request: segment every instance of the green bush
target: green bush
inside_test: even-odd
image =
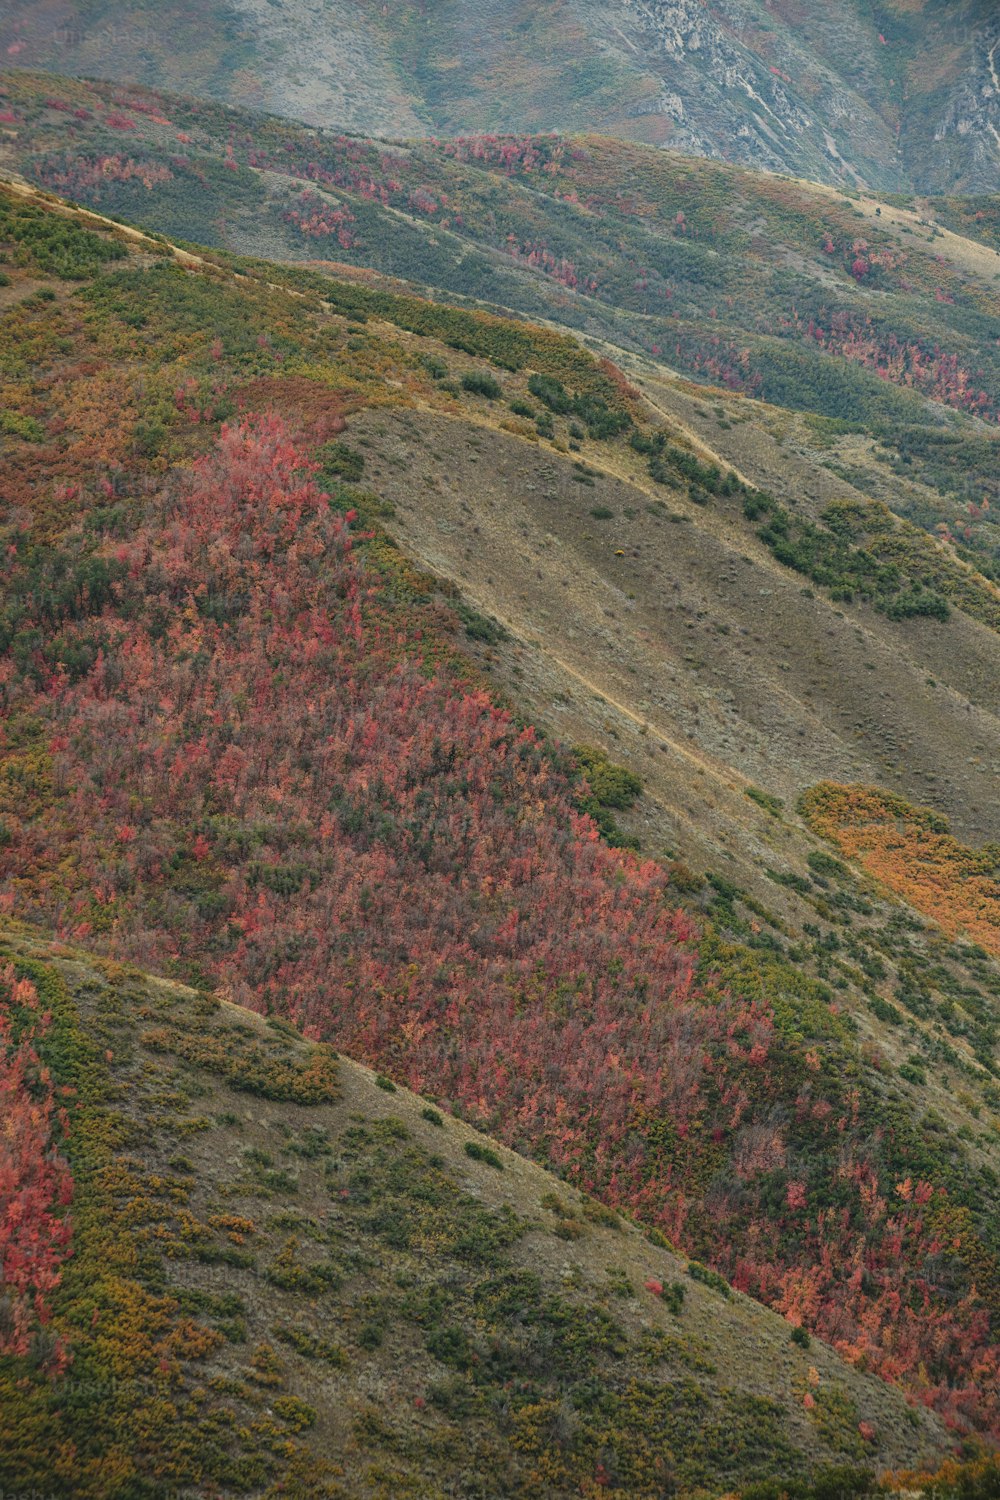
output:
[[[932,590],[914,586],[897,595],[882,607],[883,611],[889,619],[897,621],[917,617],[929,617],[943,622],[949,619],[951,612],[950,607],[943,596]]]
[[[560,415],[568,414],[573,408],[573,402],[562,382],[548,375],[533,374],[529,377],[528,386],[530,393],[541,401],[553,412]]]
[[[462,377],[461,385],[465,391],[482,396],[489,400],[499,399],[502,395],[502,388],[495,378],[485,372],[470,372]]]
[[[35,443],[43,441],[45,435],[44,430],[37,420],[33,417],[9,410],[0,411],[0,432],[26,441]]]
[[[842,881],[850,878],[850,872],[843,862],[825,851],[819,850],[810,853],[807,858],[807,863],[810,869],[817,875]]]
[[[681,1282],[672,1282],[665,1285],[660,1298],[674,1316],[680,1316],[682,1311],[686,1293],[686,1289]]]
[[[572,753],[589,787],[588,795],[577,795],[577,806],[592,817],[605,841],[614,847],[639,849],[638,841],[621,830],[614,817],[613,810],[628,810],[642,792],[642,782],[635,774],[613,763],[602,750],[595,747],[575,746]]]
[[[882,1493],[874,1472],[861,1468],[837,1466],[818,1470],[809,1480],[805,1478],[770,1480],[753,1484],[742,1490],[740,1500],[857,1500]]]
[[[15,246],[15,260],[66,280],[85,280],[100,271],[107,263],[124,259],[128,253],[118,239],[80,227],[70,219],[29,204],[18,204],[0,201],[0,241],[12,241]],[[45,289],[53,296],[52,289]]]
[[[903,1017],[897,1008],[877,995],[872,995],[867,998],[869,1006],[873,1013],[885,1024],[895,1026],[902,1025]]]
[[[662,431],[650,432],[633,431],[630,440],[631,446],[647,457],[650,475],[655,482],[677,488],[686,485],[690,500],[701,505],[707,504],[712,495],[749,494],[747,488],[732,471],[723,472],[716,463],[703,463],[692,453],[669,442]]]
[[[690,1278],[721,1294],[724,1298],[729,1299],[733,1293],[729,1283],[718,1273],[698,1261],[694,1260],[688,1264],[687,1273]]]
[[[293,1395],[276,1397],[273,1403],[274,1413],[294,1432],[300,1432],[314,1426],[317,1419],[317,1412],[312,1406]]]
[[[468,638],[490,645],[495,645],[509,638],[509,633],[500,622],[483,614],[464,602],[458,602],[455,606],[455,611],[463,625]]]
[[[342,443],[338,441],[328,443],[321,447],[316,456],[323,472],[349,482],[355,482],[361,478],[364,468],[364,456]]]
[[[590,393],[571,394],[560,380],[545,374],[534,374],[529,377],[528,386],[530,392],[556,415],[572,415],[580,418],[585,424],[589,436],[594,439],[609,439],[629,429],[632,425],[631,419],[625,412],[612,408],[601,396]],[[573,431],[582,438],[583,430],[573,423]]]
[[[587,780],[592,796],[602,807],[618,810],[626,810],[632,807],[643,790],[642,780],[631,771],[611,761],[605,752],[599,748],[586,746],[574,746],[573,754]]]
[[[488,1165],[499,1171],[504,1170],[504,1165],[498,1154],[490,1148],[475,1141],[466,1141],[464,1148],[466,1155],[475,1160]]]
[[[767,519],[757,534],[779,561],[831,590],[832,599],[852,603],[855,596],[872,601],[876,609],[895,621],[921,616],[946,622],[952,610],[943,594],[917,577],[907,577],[907,568],[924,571],[931,564],[912,533],[895,529],[888,511],[847,502],[834,502],[823,511],[820,524],[795,516],[763,492],[751,491],[745,495],[743,510],[748,520]],[[980,605],[972,598],[967,605],[974,614]]]
[[[780,818],[784,805],[783,800],[755,786],[751,786],[744,789],[744,794],[751,800],[773,817]]]
[[[317,1336],[310,1330],[293,1326],[278,1325],[274,1330],[275,1336],[305,1358],[320,1361],[329,1365],[333,1368],[344,1368],[347,1364],[347,1355],[341,1346]]]

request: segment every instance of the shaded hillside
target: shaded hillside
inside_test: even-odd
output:
[[[1000,571],[998,424],[1000,417],[1000,256],[986,243],[989,221],[973,206],[881,202],[600,138],[477,137],[441,143],[368,142],[158,96],[12,73],[8,79],[8,160],[29,179],[59,194],[166,233],[279,260],[345,263],[405,280],[456,300],[477,300],[572,329],[613,351],[813,416],[816,445],[831,448],[846,434],[863,433],[893,481],[884,487],[891,506],[957,548],[993,577]]]
[[[831,8],[756,0],[612,0],[497,0],[471,7],[460,0],[392,5],[326,0],[322,7],[294,0],[272,7],[259,0],[214,0],[197,8],[181,0],[157,6],[94,0],[39,4],[11,0],[0,25],[0,47],[13,65],[183,90],[203,98],[274,112],[312,124],[377,134],[458,134],[484,128],[501,132],[594,130],[819,180],[894,189],[992,191],[998,182],[998,31],[994,9],[986,0],[856,0]]]
[[[606,493],[678,535],[684,513],[703,538],[752,549],[796,606],[798,631],[835,629],[831,580],[808,586],[760,535],[762,492],[717,462],[607,364],[555,332],[279,266],[220,264],[13,191],[4,194],[3,360],[11,399],[2,452],[9,583],[4,613],[1,902],[13,916],[301,1027],[428,1095],[663,1235],[747,1292],[829,1341],[847,1362],[898,1383],[972,1445],[996,1425],[997,1224],[995,967],[862,885],[736,765],[690,765],[671,790],[691,814],[691,847],[703,851],[728,810],[734,872],[756,868],[755,891],[675,846],[669,866],[601,840],[594,817],[619,845],[637,784],[594,751],[569,752],[516,718],[487,688],[487,669],[515,678],[527,620],[492,621],[478,598],[416,569],[391,540],[393,498],[427,504],[424,536],[455,534],[447,485],[466,492],[469,522],[493,545],[473,459],[504,475],[508,580],[526,571],[510,542],[538,504],[577,546],[577,494],[601,524]],[[989,584],[886,516],[900,561],[884,576],[859,537],[835,557],[869,579],[850,627],[914,655],[938,651],[948,696],[968,689],[971,650],[996,651]],[[427,456],[393,449],[400,422],[444,430]],[[696,552],[663,548],[660,578],[684,585]],[[582,554],[615,569],[630,554],[621,544]],[[927,951],[936,963],[915,1000],[907,982]],[[817,748],[788,775],[815,780]],[[942,573],[927,583],[925,545]]]

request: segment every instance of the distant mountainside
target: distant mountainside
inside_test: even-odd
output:
[[[373,0],[217,0],[122,4],[104,0],[9,0],[0,19],[0,52],[12,65],[160,87],[240,106],[265,109],[314,125],[391,136],[483,132],[597,131],[827,182],[920,192],[995,191],[1000,184],[1000,19],[992,0],[854,0],[824,7],[789,0],[504,0],[393,0],[392,5]]]
[[[0,490],[7,582],[0,617],[0,911],[10,922],[0,1004],[0,1091],[14,1130],[0,1137],[0,1393],[17,1439],[0,1449],[3,1487],[71,1496],[268,1495],[481,1494],[484,1468],[511,1496],[719,1494],[761,1483],[865,1494],[881,1469],[985,1456],[1000,1434],[1000,1219],[997,871],[1000,637],[995,587],[947,544],[872,504],[863,430],[816,429],[815,418],[643,366],[642,387],[560,330],[430,300],[359,268],[286,266],[173,243],[12,183],[0,193]],[[996,1466],[901,1488],[987,1500]],[[850,436],[858,453],[850,479],[817,461]]]
[[[953,557],[1000,581],[1000,213],[994,198],[886,199],[839,192],[600,137],[470,137],[448,142],[388,143],[315,131],[153,93],[12,72],[0,81],[6,119],[0,160],[43,188],[169,235],[276,260],[347,266],[410,282],[434,297],[492,305],[578,331],[598,351],[652,374],[664,368],[804,414],[817,463],[944,542]]]

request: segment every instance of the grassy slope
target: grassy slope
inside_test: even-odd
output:
[[[884,489],[892,508],[944,536],[990,574],[1000,570],[996,450],[1000,376],[996,355],[998,257],[994,249],[953,229],[986,233],[973,214],[904,200],[884,202],[606,140],[521,139],[438,146],[366,143],[151,95],[135,95],[131,115],[111,89],[11,74],[9,161],[31,179],[55,191],[169,234],[279,259],[347,262],[434,288],[437,295],[481,300],[570,327],[621,352],[814,415],[817,446],[833,443],[845,428],[875,439],[871,455],[895,477]],[[54,97],[88,115],[45,106]]]
[[[579,545],[576,493],[593,509],[605,469],[630,485],[610,498],[691,515],[705,546],[737,536],[754,548],[753,531],[731,495],[697,506],[678,476],[654,486],[640,456],[624,442],[587,439],[574,468],[567,416],[552,423],[553,442],[520,417],[521,432],[499,433],[499,422],[518,425],[498,404],[460,387],[461,375],[482,369],[486,352],[509,358],[512,329],[434,312],[432,326],[480,349],[478,359],[388,320],[363,328],[319,306],[320,282],[298,297],[204,271],[187,280],[156,265],[158,246],[133,240],[129,271],[85,285],[100,265],[90,241],[69,237],[84,296],[58,275],[65,242],[40,241],[24,264],[9,267],[6,373],[19,415],[39,430],[7,432],[12,498],[32,506],[39,540],[72,532],[82,484],[91,504],[96,436],[100,437],[99,463],[123,501],[156,487],[158,475],[204,448],[221,411],[237,397],[274,404],[306,426],[322,415],[333,391],[357,410],[351,428],[384,497],[393,497],[392,468],[410,474],[408,492],[445,539],[461,520],[434,500],[435,488],[486,514],[469,462],[442,447],[418,458],[395,447],[399,408],[411,408],[410,424],[445,421],[469,448],[478,431],[505,468],[507,492],[517,505],[557,499],[552,524]],[[913,1123],[922,1122],[921,1167],[955,1184],[975,1184],[970,1202],[988,1217],[995,1092],[985,1073],[996,1042],[976,1020],[996,982],[995,970],[960,945],[942,949],[932,930],[908,931],[902,913],[877,903],[853,882],[805,859],[818,851],[795,825],[748,800],[730,763],[724,813],[709,811],[718,794],[702,795],[690,762],[671,778],[652,777],[644,833],[667,842],[660,801],[684,809],[690,821],[668,835],[675,854],[696,850],[700,867],[724,857],[713,832],[725,818],[739,877],[774,899],[741,901],[723,879],[680,878],[713,926],[703,954],[742,993],[782,997],[790,1047],[805,1015],[825,1048],[850,1032],[820,1018],[833,993],[811,987],[810,974],[835,984],[867,1046],[866,1108],[891,1122],[905,1155],[914,1149]],[[583,702],[575,720],[618,747],[612,731],[631,714],[629,754],[645,753],[647,711],[639,694],[622,693],[620,671],[610,693],[627,711]],[[562,341],[521,330],[528,365],[561,372],[571,385],[608,390],[607,376]],[[940,637],[942,665],[957,654],[946,644],[953,629],[968,631],[960,657],[987,631],[957,611],[948,622],[901,623],[887,639],[919,653]],[[562,663],[551,642],[533,661],[514,640],[489,647],[497,673],[523,671],[531,689],[558,681]],[[6,763],[8,816],[24,817],[26,792],[47,799],[42,768],[31,763],[32,726]],[[807,600],[794,573],[786,575],[789,591],[820,638],[831,618],[826,599]],[[381,301],[381,314],[413,325],[432,316],[411,303]],[[510,398],[526,400],[526,374],[499,366],[492,370]],[[345,493],[376,520],[387,502],[355,488]],[[668,546],[662,558],[684,581],[698,547],[682,556]],[[591,552],[592,565],[618,568],[617,546]],[[511,503],[505,567],[523,524]],[[760,887],[760,869],[770,849],[780,880]],[[445,571],[471,578],[457,550]],[[413,598],[428,598],[427,583],[412,575]],[[213,900],[195,881],[183,899]],[[264,344],[246,336],[247,307]],[[888,627],[864,615],[870,640]],[[694,687],[699,666],[685,662],[684,682]],[[630,396],[630,408],[646,423],[652,415]],[[519,634],[528,635],[524,613],[510,620]],[[325,285],[329,297],[348,297],[348,289]],[[477,633],[489,635],[487,622],[468,617]],[[35,366],[30,389],[25,363]]]

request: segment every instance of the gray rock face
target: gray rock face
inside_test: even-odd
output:
[[[933,132],[934,143],[947,163],[961,162],[965,187],[973,191],[996,192],[1000,159],[1000,14],[972,34],[970,45],[970,66],[951,94]],[[943,164],[937,168],[938,176],[932,185],[946,188],[948,184],[947,167]]]
[[[1000,184],[1000,16],[979,5],[928,5],[895,35],[878,32],[874,6],[859,0],[827,9],[744,0],[726,0],[706,7],[700,0],[623,0],[612,9],[664,86],[660,109],[676,124],[670,144],[705,154],[728,157],[752,166],[830,181],[858,182],[886,189],[995,191]]]

